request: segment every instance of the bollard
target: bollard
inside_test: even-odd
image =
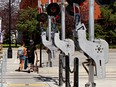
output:
[[[52,55],[50,50],[48,48],[47,52],[48,54],[48,66],[51,67],[52,67],[52,63],[51,58],[52,58],[51,54]]]
[[[42,40],[40,43],[40,67],[42,67]]]
[[[59,86],[62,86],[63,84],[62,77],[63,79],[63,65],[62,62],[63,64],[62,60],[64,56],[63,52],[62,54],[61,52],[59,55]]]
[[[79,60],[80,59],[76,58],[74,60],[74,87],[79,87]]]
[[[7,52],[7,56],[8,58],[12,58],[12,49],[13,48],[9,47]]]
[[[65,84],[67,85],[64,86],[69,87],[70,87],[70,79],[69,70],[70,72],[69,65],[70,65],[69,62],[69,56],[66,55],[65,58],[65,63],[66,61],[65,66],[65,76],[66,80]]]

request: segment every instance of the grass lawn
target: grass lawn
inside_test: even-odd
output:
[[[17,44],[18,45],[16,46],[16,44],[11,44],[11,47],[15,47],[19,47],[21,45]],[[9,47],[9,44],[3,44],[3,47]]]

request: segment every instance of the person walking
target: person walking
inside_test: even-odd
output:
[[[18,49],[17,53],[17,57],[18,57],[20,61],[19,68],[17,71],[22,71],[22,70],[24,66],[24,62],[26,57],[27,52],[26,49],[27,51],[26,47],[23,46],[25,46],[24,42],[21,42],[21,45]]]
[[[34,68],[34,62],[35,54],[34,53],[35,49],[34,42],[35,41],[31,40],[29,41],[29,45],[27,49],[28,62],[28,73],[32,72],[30,71],[32,70],[33,72]]]

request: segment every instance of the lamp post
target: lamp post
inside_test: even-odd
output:
[[[11,33],[10,35],[11,29],[11,0],[9,0],[9,42],[8,53],[7,54],[8,58],[12,58],[12,54],[11,41]]]

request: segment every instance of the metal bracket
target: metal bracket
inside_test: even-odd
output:
[[[85,25],[80,23],[78,27],[76,27],[76,32],[78,39],[78,41],[77,41],[79,45],[79,46],[84,53],[88,56],[93,59],[96,65],[97,73],[97,77],[100,78],[104,78],[105,76],[105,63],[109,62],[108,61],[108,49],[109,51],[108,47],[109,48],[108,44],[105,40],[101,39],[96,39],[92,42],[93,41],[88,41],[86,38],[86,29]]]
[[[59,37],[59,33],[55,33],[54,36],[54,43],[61,51],[65,53],[65,55],[70,55],[68,54],[73,55],[74,54],[74,50],[75,46],[74,45],[74,41],[70,39],[60,40]]]
[[[41,37],[42,38],[42,42],[46,48],[47,47],[51,52],[51,58],[54,58],[55,56],[55,52],[59,51],[58,50],[58,48],[54,46],[53,41],[48,41],[46,38],[46,32],[42,32]]]

